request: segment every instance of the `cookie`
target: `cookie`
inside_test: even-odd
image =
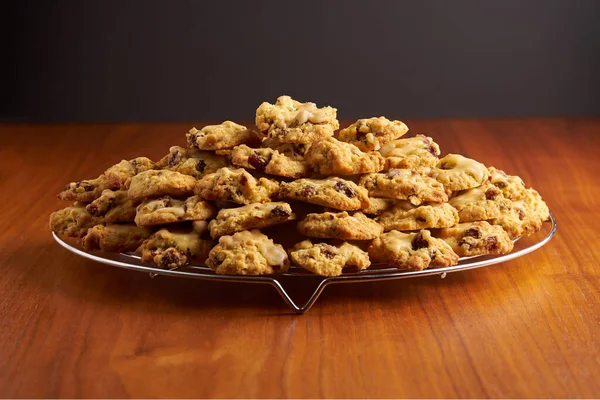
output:
[[[304,103],[294,100],[288,96],[280,96],[274,105],[264,101],[256,111],[256,116],[255,123],[259,130],[265,133],[272,130],[279,129],[286,130],[290,128],[300,128],[301,131],[307,131],[316,128],[325,128],[332,133],[339,128],[339,123],[337,119],[337,109],[328,106],[319,108],[315,104],[310,102]]]
[[[222,236],[234,234],[236,232],[263,228],[284,223],[295,219],[296,217],[288,203],[282,202],[271,202],[267,203],[256,203],[237,208],[221,209],[216,218],[210,222],[209,227],[212,239],[216,239]]]
[[[89,228],[102,223],[102,219],[94,217],[89,214],[84,206],[78,206],[71,206],[51,213],[49,220],[50,229],[57,234],[69,237],[78,238],[84,237]]]
[[[514,201],[522,200],[526,195],[526,188],[522,179],[517,176],[510,176],[503,171],[495,168],[496,167],[488,167],[489,175],[489,181],[501,190],[505,198]]]
[[[486,166],[476,161],[457,154],[449,154],[439,160],[436,168],[432,172],[431,176],[444,185],[444,186],[449,193],[452,192],[474,188],[480,186],[489,179],[489,173]]]
[[[145,263],[153,263],[161,268],[168,269],[172,269],[182,267],[191,263],[200,264],[204,263],[213,244],[212,241],[201,239],[199,234],[195,232],[187,233],[178,233],[172,232],[166,229],[161,229],[144,241],[136,251],[141,257],[141,261]]]
[[[204,176],[198,183],[195,190],[196,194],[205,199],[211,200],[230,201],[241,204],[261,203],[270,202],[272,198],[276,197],[279,189],[279,183],[273,180],[262,178],[256,179],[249,173],[243,169],[235,169],[226,167],[218,170],[217,172]]]
[[[147,228],[139,227],[133,224],[109,224],[105,225],[96,225],[88,230],[82,241],[83,248],[87,251],[101,250],[107,252],[117,252],[119,253],[134,252],[143,242],[147,238],[152,234],[151,230]]]
[[[150,226],[175,223],[183,221],[198,220],[206,220],[214,217],[217,212],[216,207],[210,203],[201,199],[197,196],[192,196],[185,200],[178,200],[168,196],[157,199],[151,199],[145,201],[137,207],[137,212],[135,216],[135,223],[139,226]]]
[[[86,206],[88,213],[94,217],[101,218],[104,223],[129,222],[134,220],[136,213],[136,209],[138,202],[130,198],[127,190],[117,190],[105,189],[98,198]]]
[[[438,164],[440,152],[438,144],[434,142],[432,138],[419,134],[412,138],[405,138],[392,141],[382,146],[379,150],[380,154],[385,158],[385,169],[398,169],[426,167],[433,168]]]
[[[338,140],[353,144],[362,151],[366,152],[380,149],[383,145],[401,137],[408,132],[408,128],[402,121],[391,121],[384,117],[374,117],[366,119],[360,119],[346,128],[339,131]]]
[[[227,157],[217,155],[213,152],[209,151],[202,151],[195,149],[186,149],[178,146],[174,146],[169,149],[169,153],[155,164],[158,169],[165,169],[192,176],[198,179],[207,174],[215,172],[221,168],[229,165]]]
[[[280,142],[274,139],[266,138],[262,141],[261,146],[263,148],[270,148],[277,151],[293,160],[298,161],[303,161],[306,153],[312,142],[306,143],[290,143]]]
[[[459,222],[459,216],[457,210],[447,203],[442,203],[424,204],[419,206],[415,206],[408,201],[398,201],[392,208],[380,214],[375,220],[382,225],[385,231],[396,230],[418,230],[430,228],[440,228],[451,227]]]
[[[57,197],[61,200],[86,203],[91,202],[100,196],[102,192],[110,186],[105,175],[102,175],[96,179],[86,180],[81,180],[83,181],[69,183]]]
[[[391,198],[401,200],[408,200],[415,205],[419,205],[423,202],[446,202],[448,198],[443,185],[430,177],[419,174],[416,170],[406,169],[392,169],[384,173],[376,173],[368,174],[360,178],[359,184],[367,189],[370,196],[377,197]]]
[[[259,171],[267,174],[293,178],[299,178],[309,176],[311,171],[307,163],[303,161],[297,161],[275,150],[268,148],[259,148],[253,149],[245,145],[241,145],[234,148],[231,153],[231,163],[237,166]]]
[[[363,213],[371,215],[379,215],[385,211],[391,208],[398,200],[383,198],[369,197],[369,203],[370,203],[368,207],[361,210]]]
[[[235,123],[231,121],[226,121],[218,125],[209,125],[204,127],[200,130],[193,128],[186,134],[188,146],[194,148],[201,150],[215,150],[232,148],[238,145],[256,143],[259,141],[258,135],[244,126]]]
[[[130,186],[128,190],[128,195],[133,199],[140,199],[148,197],[155,197],[168,195],[175,197],[187,197],[192,195],[197,182],[194,177],[177,172],[166,170],[149,170],[134,176],[131,180]]]
[[[523,235],[527,236],[539,231],[544,221],[548,221],[550,217],[548,207],[541,197],[538,192],[533,189],[526,189],[522,200],[510,202],[510,206],[501,210],[500,216],[490,221],[492,224],[499,225],[507,232],[512,239]]]
[[[446,267],[458,264],[458,256],[447,243],[440,239],[432,237],[428,230],[424,230],[414,233],[404,233],[394,230],[383,234],[378,238],[374,239],[368,249],[368,253],[372,262],[378,262],[388,264],[402,270],[418,271],[432,267]]]
[[[345,211],[337,213],[327,212],[319,214],[313,213],[308,215],[296,225],[299,233],[305,236],[316,238],[334,238],[344,240],[369,240],[378,237],[383,231],[383,227],[373,220],[367,217],[363,213],[359,212],[351,214]]]
[[[369,207],[368,193],[365,188],[359,186],[353,182],[334,177],[324,179],[301,179],[290,182],[281,182],[280,195],[283,198],[293,199],[339,210],[357,210]]]
[[[312,144],[305,156],[305,160],[314,170],[314,171],[323,175],[349,175],[370,173],[381,171],[384,167],[384,159],[378,152],[363,152],[357,147],[352,144],[339,141],[334,138],[329,138],[324,140],[320,140]]]
[[[368,268],[371,264],[368,254],[357,246],[344,242],[339,246],[323,243],[313,243],[309,240],[305,240],[295,245],[290,251],[290,256],[292,260],[296,265],[321,276],[337,276],[341,275],[344,268],[351,268],[354,270],[363,270]]]
[[[501,226],[491,224],[485,221],[462,223],[450,228],[441,229],[438,236],[452,247],[453,251],[460,256],[471,256],[493,254],[506,254],[513,250],[514,245],[508,234],[503,230]]]
[[[220,238],[218,243],[210,252],[206,264],[218,274],[227,275],[267,275],[287,271],[289,267],[289,260],[287,254],[281,245],[275,243],[265,235],[257,230],[238,232],[232,235],[227,235]]]
[[[472,189],[470,189],[459,193],[454,197],[449,200],[449,204],[458,210],[460,222],[466,222],[488,220],[501,216],[501,211],[509,208],[510,202],[504,198],[500,189],[489,183]]]
[[[153,169],[155,168],[155,164],[149,159],[145,157],[139,157],[129,160],[123,160],[117,164],[107,169],[104,174],[110,188],[117,189],[124,189],[128,188],[129,180],[134,176],[142,172]]]

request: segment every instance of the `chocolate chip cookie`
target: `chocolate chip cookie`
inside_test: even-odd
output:
[[[305,240],[295,245],[290,251],[290,256],[295,265],[299,266],[318,275],[325,276],[338,276],[342,274],[344,268],[350,268],[354,270],[363,270],[368,268],[371,264],[368,253],[362,250],[357,246],[344,242],[338,245],[322,243],[313,243],[309,240]]]

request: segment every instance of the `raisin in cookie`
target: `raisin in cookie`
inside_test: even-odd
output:
[[[235,123],[231,121],[226,121],[219,125],[210,125],[203,127],[200,131],[193,127],[186,135],[189,148],[195,148],[201,150],[215,150],[232,148],[238,145],[254,143],[259,141],[257,134],[244,126]]]
[[[328,139],[317,141],[311,145],[305,157],[306,162],[317,172],[324,175],[350,175],[377,172],[381,171],[384,167],[384,159],[378,152],[363,152],[357,147],[352,144],[339,141],[333,137]]]
[[[96,225],[88,230],[82,241],[83,248],[88,251],[101,250],[101,251],[122,253],[127,252],[133,252],[153,233],[150,229],[137,226],[133,224],[108,224],[106,225]]]
[[[172,232],[166,229],[161,229],[145,240],[136,251],[141,257],[141,261],[145,263],[155,263],[159,268],[172,269],[182,267],[191,263],[203,264],[204,263],[213,244],[212,241],[201,239],[199,234],[195,232],[187,233],[178,233]]]
[[[241,145],[234,148],[231,153],[231,163],[237,166],[255,170],[268,174],[292,178],[299,178],[308,176],[312,173],[306,162],[295,160],[275,150],[268,148],[258,148],[254,149],[245,145]]]
[[[319,205],[339,210],[357,210],[369,207],[369,200],[367,191],[353,182],[334,177],[325,179],[301,179],[287,183],[285,182],[281,183],[280,196],[284,198],[293,199],[305,202]]]
[[[271,202],[267,203],[256,203],[237,208],[221,209],[215,219],[211,221],[208,227],[212,238],[215,239],[225,235],[230,235],[241,231],[259,229],[284,223],[295,219],[296,217],[288,203],[282,202]]]
[[[359,184],[367,189],[370,195],[376,197],[394,198],[400,200],[408,200],[413,204],[418,205],[424,202],[446,202],[448,198],[443,185],[430,177],[419,174],[418,171],[409,169],[392,169],[384,173],[374,173],[366,175],[360,178]]]
[[[139,157],[131,160],[123,160],[117,164],[107,169],[104,173],[110,187],[114,189],[125,189],[128,187],[130,179],[134,176],[142,172],[153,169],[155,168],[155,164],[149,159],[145,157]]]
[[[195,149],[186,149],[178,146],[174,146],[169,149],[169,153],[155,164],[158,169],[165,169],[178,172],[183,174],[192,176],[198,179],[207,174],[212,173],[223,167],[228,166],[228,161],[227,157],[221,156],[209,151],[202,151]]]
[[[488,183],[484,185],[458,193],[457,195],[449,200],[449,204],[455,208],[459,214],[460,222],[467,222],[487,220],[499,217],[501,215],[501,211],[509,208],[510,202],[504,198],[501,191],[493,185]]]
[[[177,172],[166,170],[149,170],[134,176],[131,180],[130,186],[128,190],[128,195],[134,199],[140,199],[148,197],[155,197],[167,195],[175,197],[186,197],[192,195],[197,182],[194,177]]]
[[[404,233],[394,230],[380,236],[379,238],[374,239],[368,250],[369,255],[372,262],[379,262],[391,265],[402,270],[410,270],[417,271],[432,267],[446,267],[458,264],[458,256],[444,240],[433,238],[428,230],[422,230],[416,233]]]
[[[451,227],[459,222],[459,216],[457,210],[447,203],[442,203],[424,204],[419,206],[415,206],[408,201],[398,201],[392,208],[380,214],[375,220],[382,225],[385,231],[396,230],[419,230],[429,228],[440,228]]]
[[[81,180],[83,181],[69,183],[57,197],[62,200],[86,203],[91,202],[100,196],[102,192],[110,187],[107,179],[105,175],[102,175],[96,179],[86,180]]]
[[[289,267],[289,260],[287,254],[281,245],[275,243],[265,235],[257,230],[238,232],[230,236],[228,235],[220,237],[218,244],[210,251],[206,264],[218,274],[227,275],[264,275],[287,271]]]
[[[449,154],[439,160],[437,167],[432,171],[431,176],[435,178],[438,182],[442,183],[448,192],[458,191],[478,187],[488,180],[489,174],[486,166],[476,161],[457,154]]]
[[[54,212],[50,215],[49,222],[50,229],[57,234],[75,238],[80,238],[86,235],[88,229],[98,224],[102,223],[102,219],[91,216],[84,206],[71,206]]]
[[[325,276],[337,276],[341,275],[344,268],[351,268],[355,270],[363,270],[368,268],[371,264],[368,254],[357,246],[344,242],[339,246],[323,243],[313,243],[309,240],[305,240],[295,245],[290,251],[290,257],[295,264],[318,275]]]
[[[522,200],[510,202],[510,206],[502,210],[500,216],[491,221],[493,224],[502,226],[512,239],[523,235],[530,235],[540,230],[543,222],[549,220],[550,216],[548,207],[541,197],[538,192],[533,189],[526,189]]]
[[[340,130],[338,137],[340,141],[351,143],[361,150],[366,152],[379,149],[385,144],[401,137],[408,132],[408,128],[402,121],[391,121],[384,117],[373,117],[366,119],[360,119],[346,128]]]
[[[505,172],[494,167],[488,167],[489,175],[490,173],[489,181],[495,186],[502,190],[504,197],[510,200],[515,201],[522,200],[526,195],[526,188],[522,179],[517,176],[511,176],[505,173]]]
[[[198,196],[192,196],[185,200],[178,200],[168,196],[162,198],[146,200],[137,207],[137,212],[135,216],[135,223],[139,226],[151,226],[174,223],[193,220],[206,220],[214,217],[217,212],[216,207],[212,204],[199,198]]]
[[[338,113],[336,109],[328,106],[319,108],[315,104],[310,102],[304,103],[294,100],[288,96],[280,96],[275,104],[271,104],[267,102],[263,102],[256,111],[256,125],[260,131],[265,132],[277,129],[281,129],[286,130],[290,128],[298,128],[302,131],[306,131],[314,128],[325,128],[332,133],[339,128],[339,123],[336,117]]]
[[[306,216],[304,220],[300,221],[297,226],[298,232],[305,236],[317,238],[335,238],[343,240],[369,240],[378,237],[383,231],[383,227],[378,223],[359,212],[351,214],[345,211],[337,213],[327,212],[320,214],[313,213]]]
[[[118,190],[114,191],[109,189],[105,189],[100,196],[85,207],[91,216],[101,218],[104,223],[128,222],[134,220],[136,213],[136,209],[138,202],[130,198],[127,190]]]
[[[434,142],[432,138],[420,134],[415,137],[395,140],[384,145],[379,150],[380,154],[385,158],[385,169],[402,168],[416,168],[425,167],[434,168],[438,163],[438,158],[440,154],[440,150],[438,144]]]
[[[508,234],[500,226],[492,225],[485,221],[478,221],[459,224],[453,227],[440,230],[439,237],[451,246],[454,252],[460,256],[471,256],[491,254],[506,254],[513,250],[514,245]]]
[[[261,203],[268,202],[277,195],[279,188],[279,183],[273,180],[262,178],[256,179],[249,173],[243,169],[235,169],[226,167],[218,170],[217,172],[204,176],[198,183],[195,190],[197,195],[205,199],[211,200],[230,201],[241,204]]]

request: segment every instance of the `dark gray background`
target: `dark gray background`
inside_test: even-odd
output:
[[[340,119],[383,115],[394,117],[600,115],[600,0],[545,0],[311,1],[214,1],[54,0],[50,1],[22,1],[3,6],[9,24],[2,27],[5,60],[1,68],[5,81],[0,114],[4,120],[35,121],[179,121],[210,119],[252,119],[260,101],[273,101],[281,94],[337,107]]]

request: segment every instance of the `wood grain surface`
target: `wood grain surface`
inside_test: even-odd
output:
[[[517,120],[407,120],[412,132],[432,135],[444,153],[461,153],[520,176],[543,195],[560,226],[553,241],[534,253],[500,265],[448,275],[446,279],[430,277],[388,282],[330,286],[307,315],[294,315],[271,287],[167,278],[148,279],[147,274],[100,265],[70,253],[54,243],[47,226],[48,214],[64,205],[55,196],[69,181],[95,177],[112,163],[142,155],[158,160],[174,144],[185,145],[185,131],[203,123],[92,125],[0,125],[0,204],[0,397],[526,397],[600,397],[600,119],[521,119]]]

